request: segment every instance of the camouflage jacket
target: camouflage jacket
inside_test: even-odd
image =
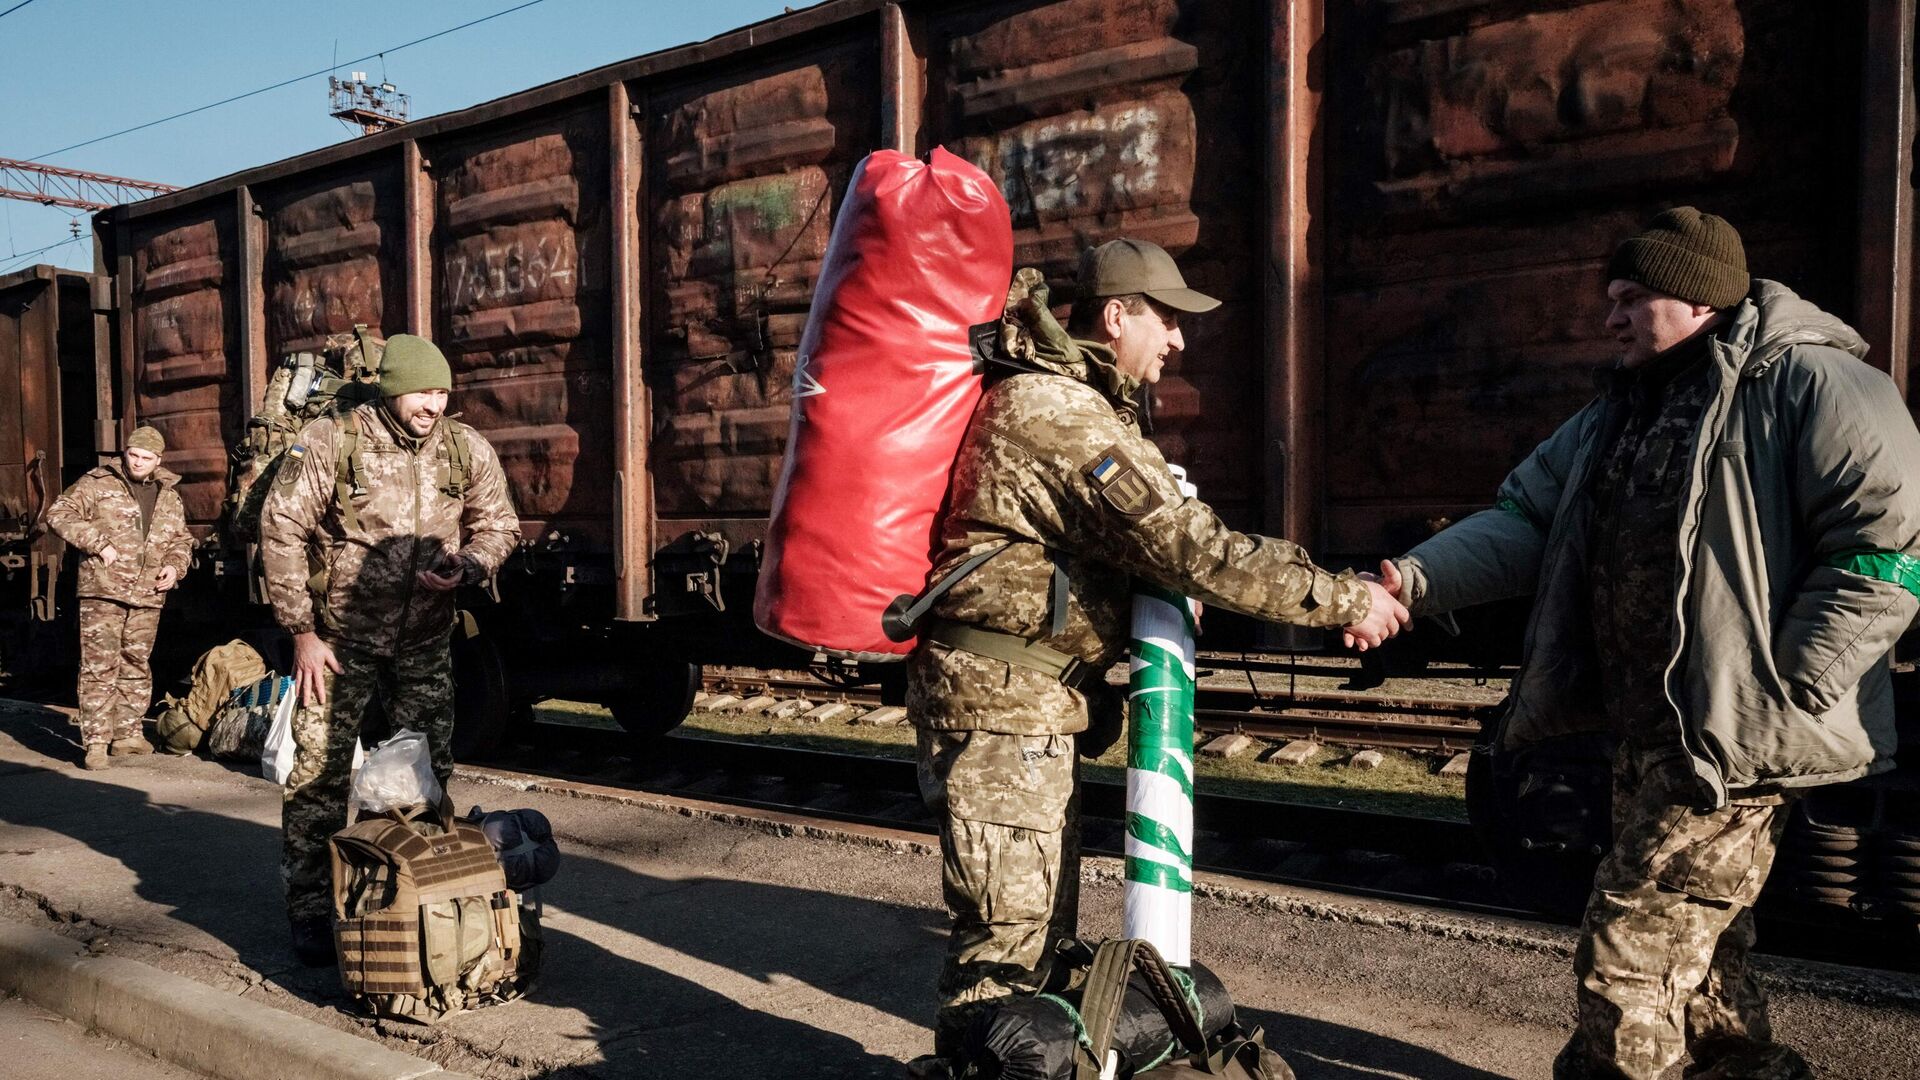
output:
[[[45,513],[45,525],[63,540],[86,554],[80,565],[77,596],[109,600],[135,607],[160,608],[167,595],[155,589],[155,576],[168,565],[182,578],[189,568],[193,542],[185,522],[183,503],[176,489],[180,477],[163,467],[156,467],[152,481],[160,486],[146,532],[142,532],[141,511],[120,461],[93,468],[58,497]],[[99,557],[100,552],[111,545],[118,556],[111,566]]]
[[[392,655],[443,642],[455,618],[455,592],[431,591],[417,584],[416,573],[437,568],[458,552],[478,567],[470,581],[492,574],[512,551],[520,534],[498,456],[480,434],[462,425],[470,459],[468,484],[462,499],[449,494],[451,482],[438,430],[421,440],[398,435],[382,404],[373,401],[343,416],[320,418],[304,427],[273,483],[261,511],[260,542],[269,598],[280,626],[295,634],[317,630],[323,637],[378,655]],[[352,514],[343,514],[336,487],[345,424],[357,424],[361,473],[350,495]]]
[[[1115,369],[1110,349],[1076,341],[1066,354],[1039,354],[1026,361],[1045,370],[1002,378],[988,389],[977,407],[956,461],[930,581],[937,582],[967,558],[1004,544],[1005,549],[960,581],[931,609],[934,617],[1036,640],[1102,668],[1118,660],[1128,645],[1133,578],[1138,577],[1214,606],[1266,619],[1316,626],[1344,626],[1365,616],[1370,600],[1360,581],[1320,569],[1292,542],[1233,531],[1202,501],[1182,495],[1159,450],[1141,434],[1129,399],[1139,385]],[[915,723],[924,728],[1047,734],[1082,730],[1087,720],[1077,693],[1037,672],[928,643],[914,659],[910,691]],[[1063,631],[1053,636],[1051,586],[1056,560],[1063,566],[1070,587]],[[979,695],[964,688],[985,682],[993,692]]]

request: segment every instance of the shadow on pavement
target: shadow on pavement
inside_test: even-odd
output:
[[[858,1037],[862,1014],[925,1023],[946,927],[942,913],[815,890],[717,878],[670,879],[636,872],[564,839],[560,876],[539,891],[549,910],[542,975],[527,1000],[452,1018],[436,1029],[405,1029],[433,1040],[445,1032],[537,1072],[541,1080],[576,1080],[651,1077],[682,1071],[729,1077],[898,1078],[901,1063],[866,1050]],[[5,732],[48,762],[0,764],[0,821],[58,832],[122,863],[136,878],[136,895],[229,946],[243,963],[307,1002],[355,1014],[332,969],[302,969],[287,945],[279,871],[279,829],[198,807],[164,804],[106,774],[77,773],[65,715],[21,705],[0,720]],[[1406,1042],[1323,1021],[1248,1010],[1303,1080],[1342,1080],[1396,1073],[1433,1080],[1494,1080],[1495,1075]],[[780,995],[782,986],[835,999],[816,1025],[760,1011],[740,999]],[[257,778],[258,792],[217,788],[216,804],[272,797]],[[595,941],[554,927],[573,920],[598,924]],[[585,1020],[579,1036],[561,1034],[578,1023],[548,1010],[576,1010]],[[106,921],[102,900],[83,906]]]
[[[673,1062],[699,1062],[709,1076],[894,1077],[900,1063],[869,1052],[853,1037],[753,1009],[715,986],[762,993],[782,983],[820,987],[858,1007],[912,1019],[929,1010],[933,965],[872,964],[871,934],[886,933],[934,950],[933,914],[820,892],[746,882],[659,879],[565,847],[560,876],[541,890],[544,904],[607,927],[638,960],[547,924],[542,973],[526,1003],[582,1013],[586,1020],[585,1044],[533,1060],[574,1059],[540,1076],[597,1078],[657,1076]],[[240,961],[309,1003],[356,1012],[332,969],[304,969],[294,962],[288,945],[279,873],[279,830],[198,808],[151,802],[145,792],[113,782],[115,775],[74,772],[75,746],[59,734],[68,718],[50,710],[18,709],[3,721],[6,732],[30,750],[56,760],[39,765],[0,766],[0,820],[63,834],[123,864],[137,878],[136,895],[229,946]],[[514,1042],[555,1044],[555,1026],[549,1013],[514,1003],[449,1019],[439,1029],[526,1060]],[[832,938],[840,933],[862,941],[866,949],[836,950]],[[669,973],[662,963],[697,973],[695,978]]]
[[[1249,1009],[1238,1011],[1242,1026],[1264,1028],[1267,1044],[1281,1053],[1300,1080],[1378,1080],[1382,1077],[1404,1076],[1426,1080],[1506,1080],[1504,1075],[1460,1063],[1436,1051],[1364,1030],[1307,1017]]]

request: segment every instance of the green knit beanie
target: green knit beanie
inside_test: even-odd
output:
[[[126,443],[127,449],[141,449],[157,454],[163,454],[165,449],[164,436],[155,428],[148,425],[140,425],[130,434]]]
[[[1736,305],[1749,293],[1750,279],[1741,238],[1735,229],[1720,217],[1689,207],[1678,207],[1659,214],[1643,232],[1623,242],[1615,251],[1608,268],[1608,280],[1625,279],[1688,302],[1720,309]]]
[[[379,383],[381,394],[389,398],[420,391],[452,389],[452,375],[449,363],[439,348],[424,338],[409,334],[398,334],[387,340],[380,367]]]

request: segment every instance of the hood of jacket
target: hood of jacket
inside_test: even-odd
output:
[[[1749,296],[1732,310],[1730,323],[1717,335],[1745,359],[1740,372],[1745,377],[1758,377],[1774,365],[1790,348],[1800,345],[1824,345],[1864,359],[1870,346],[1851,326],[1805,299],[1783,284],[1755,277]]]

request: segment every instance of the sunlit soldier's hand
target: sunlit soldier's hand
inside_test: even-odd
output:
[[[1343,641],[1347,647],[1363,652],[1379,645],[1396,634],[1410,622],[1410,613],[1381,582],[1363,579],[1371,600],[1368,614],[1359,621],[1344,628]]]
[[[164,566],[156,573],[154,585],[157,592],[166,592],[171,590],[177,582],[178,576],[176,570],[171,566]]]
[[[102,549],[98,554],[104,565],[112,566],[118,559],[120,554],[111,544]]]
[[[312,631],[294,635],[294,668],[295,688],[301,705],[326,705],[326,672],[341,674],[343,670],[332,649]]]

